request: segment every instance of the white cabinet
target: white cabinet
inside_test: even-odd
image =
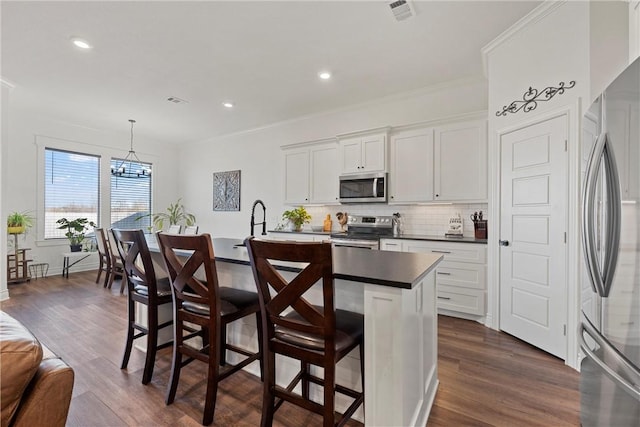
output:
[[[294,205],[301,205],[314,203],[333,204],[338,203],[338,145],[334,142],[283,149],[284,165],[285,204]]]
[[[330,239],[329,238],[329,235],[318,234],[314,234],[291,232],[269,232],[268,239],[272,240],[283,241],[308,242],[318,242]]]
[[[486,312],[486,246],[482,244],[431,241],[400,239],[382,239],[380,248],[384,250],[423,253],[439,253],[443,255],[443,260],[436,269],[437,303],[439,311],[451,315],[462,313],[461,317],[465,317],[465,315],[484,316]]]
[[[434,201],[468,201],[487,201],[488,176],[487,171],[487,135],[486,120],[480,120],[435,127],[434,132]]]
[[[343,136],[339,136],[340,144],[340,172],[344,174],[354,173],[377,172],[382,172],[386,171],[387,131],[370,134]]]
[[[433,200],[433,157],[434,153],[433,140],[433,127],[421,129],[403,131],[391,136],[390,141],[390,168],[389,191],[389,203],[418,202],[427,202]]]

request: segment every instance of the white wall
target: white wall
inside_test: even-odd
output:
[[[567,310],[568,364],[576,368],[578,352],[576,331],[578,322],[579,293],[578,276],[581,256],[579,234],[579,196],[581,185],[579,178],[580,140],[580,121],[582,112],[590,103],[596,92],[605,87],[609,79],[619,71],[628,47],[623,28],[628,27],[626,15],[620,11],[627,8],[624,2],[599,2],[595,5],[590,2],[546,2],[485,48],[489,88],[489,145],[490,197],[489,208],[499,222],[499,151],[499,135],[540,118],[562,113],[569,115],[569,161],[567,174],[569,183],[568,236],[568,303]],[[557,86],[560,81],[567,83],[572,80],[576,81],[575,87],[557,95],[547,102],[540,102],[535,110],[527,113],[522,111],[497,117],[496,112],[513,101],[520,99],[529,87],[541,90],[549,86]],[[488,281],[489,287],[488,316],[493,316],[493,327],[498,328],[499,280],[499,224],[489,230],[488,257]]]
[[[127,116],[123,120],[122,129],[112,130],[94,129],[73,123],[65,123],[34,115],[28,111],[18,109],[10,103],[6,121],[7,137],[3,139],[3,174],[7,181],[2,194],[3,216],[12,211],[27,211],[37,216],[37,207],[42,204],[43,195],[38,193],[37,181],[42,177],[37,165],[38,153],[36,138],[43,136],[52,139],[55,148],[98,154],[102,156],[101,172],[102,176],[109,176],[109,161],[111,157],[124,157],[129,150],[130,138],[130,129]],[[156,212],[164,209],[179,197],[178,171],[178,159],[180,151],[179,145],[167,145],[137,137],[134,130],[134,148],[140,160],[153,162],[153,208]],[[50,264],[49,275],[60,274],[62,267],[62,252],[69,252],[68,239],[44,240],[41,222],[42,218],[36,218],[37,225],[24,236],[19,238],[19,246],[32,248],[29,254],[36,262],[45,262]],[[109,202],[107,197],[100,201],[102,225],[109,223]],[[97,268],[96,257],[74,266],[73,271]],[[109,184],[104,181],[108,198]],[[20,87],[16,87],[11,94],[17,94]]]
[[[1,140],[0,145],[0,213],[3,219],[6,218],[6,211],[5,194],[7,183],[7,164],[8,118],[8,104],[11,86],[3,81],[0,81],[0,88],[1,92],[0,103],[0,136]],[[1,227],[2,245],[0,245],[0,302],[8,297],[6,267],[7,243],[7,231],[6,227]]]
[[[376,102],[289,121],[260,129],[208,140],[185,147],[181,157],[180,178],[180,192],[184,197],[185,207],[196,215],[201,229],[219,237],[245,238],[249,234],[251,207],[255,199],[262,199],[267,207],[268,229],[273,229],[281,220],[281,213],[290,207],[283,205],[284,196],[283,165],[280,148],[284,145],[333,137],[340,134],[390,125],[397,126],[443,118],[460,114],[486,110],[487,100],[486,81],[480,80],[454,82],[448,85],[380,100]],[[212,212],[212,173],[217,172],[241,169],[241,212]],[[326,214],[330,212],[335,223],[335,211],[346,210],[352,214],[378,212],[382,214],[399,211],[404,212],[411,211],[412,218],[430,215],[426,207],[394,207],[383,205],[350,205],[346,206],[316,207],[310,209],[314,224],[321,224]],[[261,220],[261,212],[255,216],[257,221]],[[464,205],[458,209],[474,209]]]

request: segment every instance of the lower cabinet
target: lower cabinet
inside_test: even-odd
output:
[[[310,242],[317,241],[323,241],[329,239],[329,235],[325,234],[312,234],[308,233],[288,232],[276,232],[270,231],[268,234],[268,239],[282,241]]]
[[[455,315],[460,312],[462,317],[486,315],[486,245],[481,244],[397,239],[381,239],[381,250],[423,253],[441,253],[444,258],[436,269],[437,303],[438,311],[443,314]]]

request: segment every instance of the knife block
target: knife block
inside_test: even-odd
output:
[[[487,239],[487,220],[477,220],[475,221],[474,222],[474,228],[475,238],[478,239]]]

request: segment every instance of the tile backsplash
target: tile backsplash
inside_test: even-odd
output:
[[[422,205],[397,205],[375,204],[355,204],[332,206],[308,206],[307,210],[312,217],[311,224],[316,225],[322,225],[323,221],[327,214],[331,214],[333,231],[338,231],[340,227],[336,217],[336,212],[346,212],[353,215],[391,215],[397,211],[403,219],[404,234],[434,235],[443,235],[447,231],[450,218],[459,212],[463,221],[463,233],[465,237],[474,237],[473,221],[469,218],[474,212],[483,211],[483,218],[489,221],[488,227],[491,227],[490,218],[487,208],[487,204],[481,203],[479,204],[444,204]]]

